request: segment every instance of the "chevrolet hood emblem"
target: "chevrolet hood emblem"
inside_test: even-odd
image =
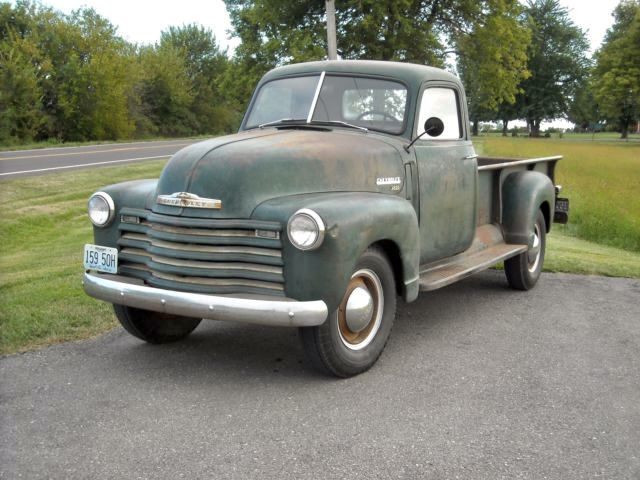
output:
[[[217,199],[204,198],[197,195],[186,192],[177,192],[170,195],[159,195],[156,200],[158,204],[181,207],[213,209],[222,209],[222,204],[221,200]]]

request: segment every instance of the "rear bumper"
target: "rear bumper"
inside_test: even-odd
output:
[[[258,299],[208,295],[160,289],[136,283],[130,283],[114,276],[85,272],[83,280],[84,291],[92,297],[112,303],[148,310],[191,317],[266,325],[303,327],[320,325],[326,320],[328,313],[326,304],[322,300],[302,302],[289,299]]]

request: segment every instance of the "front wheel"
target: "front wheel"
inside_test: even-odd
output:
[[[144,310],[126,306],[115,304],[113,306],[117,318],[125,330],[134,336],[149,343],[158,344],[171,342],[179,340],[190,334],[200,323],[201,319],[180,316]]]
[[[368,370],[379,358],[389,338],[396,312],[396,293],[393,272],[386,256],[380,249],[371,246],[359,259],[338,309],[320,326],[299,328],[306,358],[317,370],[340,377],[350,377]]]
[[[506,260],[504,265],[506,277],[509,284],[512,288],[520,290],[528,290],[533,288],[541,274],[545,255],[546,243],[546,223],[543,213],[539,209],[534,226],[534,236],[532,246],[525,252],[519,255]]]

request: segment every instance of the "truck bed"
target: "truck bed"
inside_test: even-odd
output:
[[[500,225],[502,220],[502,184],[509,174],[522,170],[537,171],[546,175],[554,182],[555,166],[561,156],[526,159],[498,157],[478,157],[478,203],[475,238],[470,248],[456,256],[420,266],[420,291],[436,290],[507,259],[527,251],[527,244],[509,244],[505,242]]]
[[[525,159],[520,158],[492,157],[479,156],[477,160],[478,168],[478,205],[477,226],[495,223],[501,223],[501,208],[502,200],[501,195],[502,185],[507,176],[512,173],[523,170],[537,171],[548,176],[555,186],[555,172],[556,164],[563,156],[556,156]]]

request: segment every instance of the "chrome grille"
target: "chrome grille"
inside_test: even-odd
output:
[[[284,296],[284,279],[280,237],[281,227],[279,223],[248,220],[215,220],[168,216],[156,214],[150,211],[124,208],[119,213],[123,220],[119,226],[119,274],[142,279],[150,285],[162,288],[201,293],[235,294],[239,293],[275,295]],[[265,238],[257,232],[266,233],[270,238]]]

